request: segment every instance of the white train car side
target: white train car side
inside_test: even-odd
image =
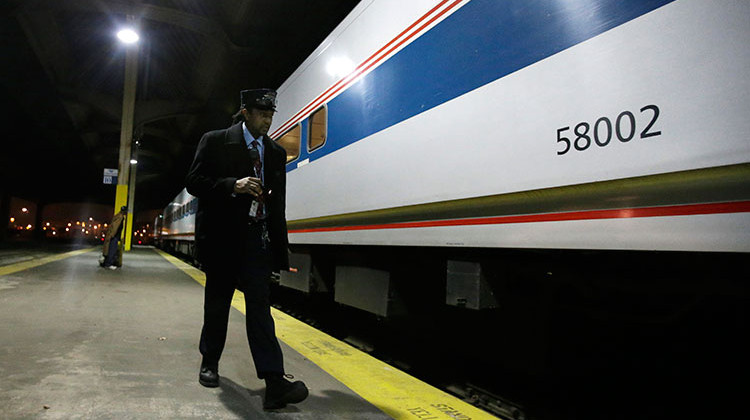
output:
[[[740,134],[750,131],[750,84],[743,75],[750,64],[748,17],[750,5],[742,2],[711,3],[697,0],[576,3],[472,0],[468,1],[363,1],[279,89],[279,109],[271,132],[289,150],[287,215],[291,243],[511,248],[662,250],[749,252],[750,248],[749,142]]]

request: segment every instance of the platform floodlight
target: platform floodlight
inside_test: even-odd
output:
[[[126,44],[132,44],[138,42],[139,36],[137,32],[130,28],[125,28],[118,31],[117,36],[120,41]]]

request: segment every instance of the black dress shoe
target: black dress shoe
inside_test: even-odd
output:
[[[219,386],[219,381],[218,368],[209,366],[201,366],[199,376],[199,383],[205,387],[213,388]]]
[[[288,404],[293,404],[301,402],[306,399],[309,393],[308,389],[302,381],[291,382],[282,377],[270,378],[266,379],[267,385],[263,408],[267,410],[279,409],[284,407]]]

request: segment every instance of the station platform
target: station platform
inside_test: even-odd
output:
[[[0,405],[3,419],[240,419],[285,418],[302,419],[492,419],[497,418],[404,373],[277,310],[272,309],[284,355],[286,371],[307,384],[311,394],[305,402],[274,411],[263,411],[264,382],[257,378],[248,347],[244,324],[244,300],[239,291],[235,294],[225,350],[220,365],[221,387],[208,389],[197,383],[200,355],[197,349],[202,320],[204,273],[158,249],[136,247],[125,254],[123,267],[115,271],[98,267],[99,247],[50,254],[0,251],[0,386]]]

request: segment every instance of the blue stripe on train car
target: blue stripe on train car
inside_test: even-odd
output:
[[[544,0],[472,0],[329,102],[329,125],[328,138],[324,147],[311,153],[309,157],[312,161],[425,111],[555,54],[645,14],[675,0],[603,0],[583,2],[564,2]],[[291,171],[297,165],[293,163],[286,168]]]

